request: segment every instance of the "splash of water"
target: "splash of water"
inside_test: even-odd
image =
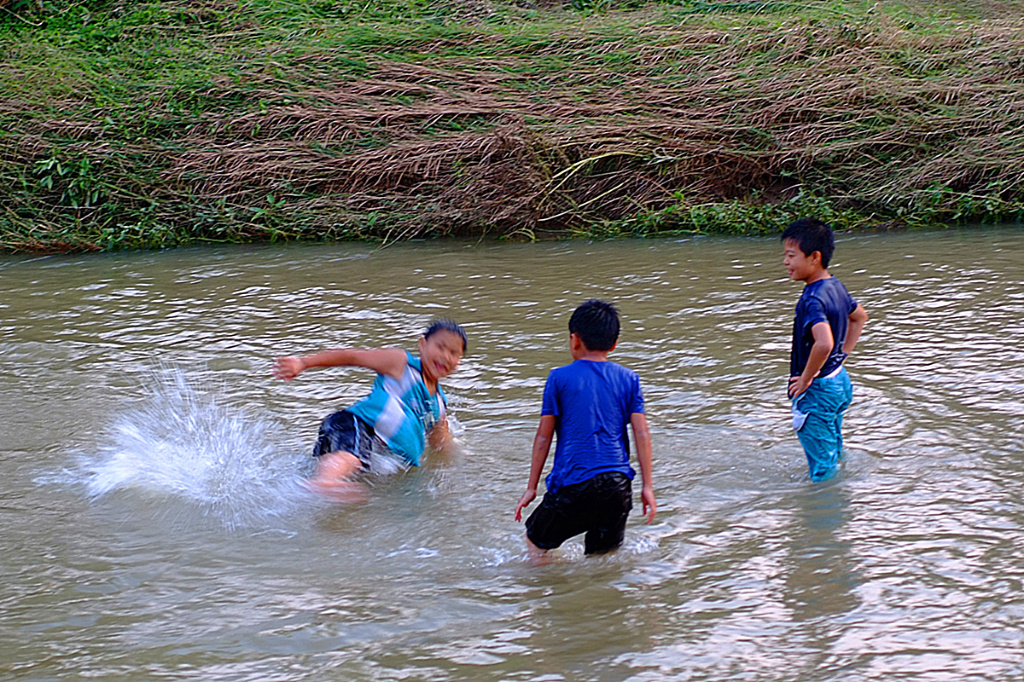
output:
[[[301,498],[309,496],[302,486],[301,455],[275,446],[275,424],[264,418],[225,405],[216,397],[189,382],[181,370],[166,370],[149,381],[149,394],[143,404],[121,415],[108,431],[107,438],[96,454],[81,458],[80,466],[88,494],[95,499],[119,491],[146,492],[170,504],[184,503],[230,527],[250,526],[273,516],[280,516],[292,509]]]

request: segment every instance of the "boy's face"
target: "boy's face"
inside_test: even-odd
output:
[[[815,251],[808,255],[804,254],[797,241],[787,239],[784,243],[784,266],[787,270],[791,279],[795,281],[807,281],[818,273],[821,269],[821,252]]]
[[[429,377],[436,381],[443,378],[452,372],[457,366],[463,354],[463,342],[461,336],[448,330],[441,330],[434,333],[428,338],[421,337],[419,344],[419,352],[423,372]]]

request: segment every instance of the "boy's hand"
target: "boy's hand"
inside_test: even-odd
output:
[[[275,360],[273,373],[275,377],[286,381],[290,381],[300,374],[305,368],[305,364],[301,358],[295,357],[283,357]]]
[[[532,502],[536,497],[536,489],[528,488],[524,494],[523,494],[515,508],[515,521],[521,521],[522,515],[522,510]]]
[[[646,523],[649,524],[654,520],[656,514],[657,506],[654,494],[652,488],[646,486],[642,488],[641,496],[642,504],[642,512],[647,518]]]
[[[801,374],[789,379],[788,394],[791,399],[795,398],[807,390],[811,382],[809,381],[805,383]]]
[[[446,453],[453,447],[454,443],[451,434],[447,417],[436,423],[427,434],[428,442],[431,448],[438,452]]]
[[[813,381],[818,376],[820,372],[816,372],[814,376],[804,382],[803,375],[791,377],[789,381],[788,394],[791,399],[796,398],[808,389]]]

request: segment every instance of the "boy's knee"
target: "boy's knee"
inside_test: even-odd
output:
[[[337,451],[321,456],[319,464],[319,474],[321,478],[328,479],[347,479],[362,468],[360,460],[352,454],[344,451]]]
[[[624,543],[625,527],[624,523],[621,528],[591,530],[585,535],[584,542],[585,547],[584,551],[586,555],[596,555],[605,554],[617,550]]]
[[[837,467],[840,457],[839,447],[835,445],[826,445],[822,443],[813,443],[810,448],[806,443],[804,448],[808,464],[809,474],[813,481],[820,481],[829,476]]]
[[[841,451],[840,447],[834,447],[827,450],[816,452],[813,458],[811,453],[807,454],[809,469],[809,473],[811,480],[815,482],[825,480],[835,473],[838,468],[841,458]]]

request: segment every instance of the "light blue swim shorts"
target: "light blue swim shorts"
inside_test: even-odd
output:
[[[802,394],[792,401],[793,427],[796,431],[807,458],[810,476],[813,481],[820,481],[828,477],[834,470],[842,454],[843,444],[841,431],[843,416],[852,399],[852,384],[846,369],[842,367],[829,377],[814,379],[809,388]]]

